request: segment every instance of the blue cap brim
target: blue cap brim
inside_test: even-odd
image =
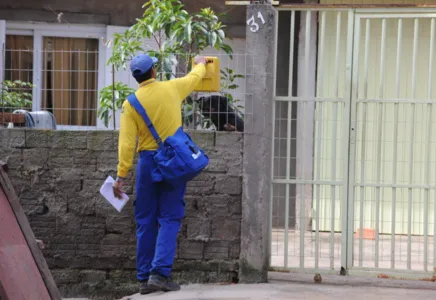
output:
[[[153,65],[155,65],[158,61],[158,59],[154,57],[150,57],[152,58]]]

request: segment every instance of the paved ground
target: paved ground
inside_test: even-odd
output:
[[[399,289],[368,286],[348,286],[304,284],[281,282],[274,282],[269,284],[247,285],[197,285],[183,286],[181,291],[169,293],[157,293],[143,296],[139,295],[124,297],[123,300],[139,300],[143,299],[164,300],[239,300],[243,299],[258,300],[298,300],[302,299],[325,300],[336,300],[340,299],[349,300],[367,300],[372,298],[382,300],[402,300],[419,299],[423,300],[436,298],[436,290]]]

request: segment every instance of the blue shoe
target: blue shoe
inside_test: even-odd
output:
[[[170,278],[172,277],[165,277],[158,275],[151,275],[148,282],[148,287],[149,289],[153,289],[155,291],[163,291],[165,292],[178,291],[181,289],[180,285],[175,282]]]

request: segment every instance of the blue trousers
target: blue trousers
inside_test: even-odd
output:
[[[153,183],[151,177],[153,165],[153,151],[142,151],[140,155],[137,167],[135,212],[137,243],[137,280],[144,281],[148,280],[150,274],[156,274],[167,277],[171,276],[171,271],[176,251],[176,243],[182,220],[185,215],[185,205],[184,196],[186,189],[186,185],[180,187],[174,188],[164,183]]]

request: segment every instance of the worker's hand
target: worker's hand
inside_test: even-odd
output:
[[[122,198],[122,194],[126,192],[123,189],[124,182],[122,181],[115,181],[113,184],[113,190],[115,197],[121,200]]]
[[[207,63],[207,61],[205,57],[201,56],[197,56],[194,58],[194,62],[197,66],[197,64],[202,64],[206,65]]]

